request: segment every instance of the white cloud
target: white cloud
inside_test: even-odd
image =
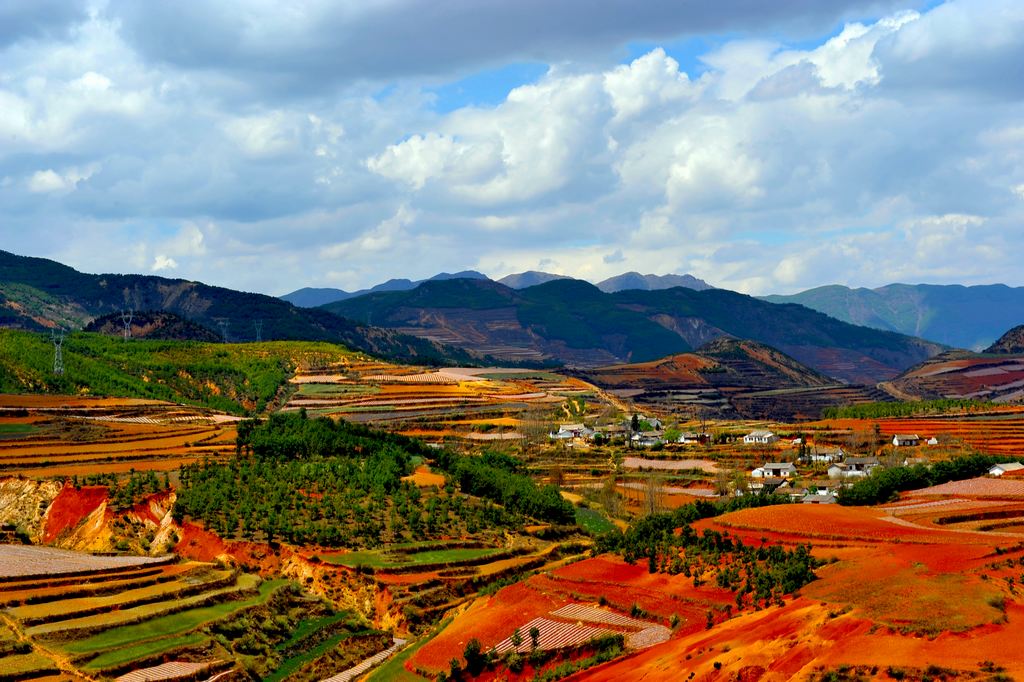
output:
[[[747,2],[743,29],[718,33],[743,36],[701,54],[699,70],[658,46],[622,65],[611,44],[679,44],[684,35],[674,22],[707,20],[676,2],[658,6],[667,28],[647,41],[632,29],[620,40],[546,24],[515,44],[472,46],[431,38],[389,57],[386,45],[351,45],[321,28],[361,26],[403,6],[404,0],[377,6],[192,5],[171,10],[113,0],[66,32],[34,34],[31,40],[0,40],[0,204],[4,206],[3,246],[22,253],[66,257],[71,264],[97,271],[155,270],[247,289],[278,292],[330,283],[358,289],[392,277],[418,278],[473,266],[487,272],[545,268],[598,279],[631,269],[647,272],[687,271],[720,285],[762,294],[838,281],[878,285],[893,279],[1024,282],[1009,253],[1020,253],[1024,215],[1024,83],[1013,70],[1024,61],[1021,5],[1007,0],[951,0],[919,13],[896,11],[878,20],[815,6],[817,34],[800,33],[798,48]],[[544,75],[484,104],[474,101],[473,78],[455,87],[451,81],[504,65],[506,57],[547,65]],[[511,3],[493,11],[512,18],[529,16],[529,3]],[[623,22],[641,21],[619,6],[601,5],[601,24],[615,11]],[[375,54],[381,61],[337,62],[346,49]],[[724,0],[710,12],[724,18],[737,2]],[[67,240],[45,225],[74,226]],[[456,7],[443,1],[437,12],[452,17]],[[419,71],[410,53],[424,58]]]
[[[655,49],[627,65],[618,66],[603,75],[604,87],[609,96],[615,113],[614,121],[618,122],[637,115],[652,108],[678,102],[697,94],[686,73],[681,72],[677,60],[667,56],[662,48]]]
[[[172,258],[164,254],[157,254],[154,259],[150,269],[154,272],[158,272],[168,270],[173,270],[178,268],[178,263]]]
[[[51,169],[36,171],[29,179],[27,183],[28,189],[34,193],[53,193],[69,191],[75,189],[79,182],[89,179],[98,169],[98,165],[94,164],[84,168],[68,168],[59,173]]]

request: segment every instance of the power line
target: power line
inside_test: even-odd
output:
[[[63,329],[59,328],[51,328],[51,339],[54,346],[54,352],[53,373],[56,375],[62,375],[64,372],[64,366],[62,352],[62,345],[65,337],[65,333]]]
[[[131,336],[131,324],[133,317],[133,310],[129,308],[126,310],[122,310],[120,314],[122,323],[124,328],[123,331],[123,338],[126,342]]]

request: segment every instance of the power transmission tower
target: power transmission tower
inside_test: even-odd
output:
[[[126,342],[131,336],[131,324],[133,317],[133,310],[129,308],[125,310],[122,310],[120,314],[124,329],[123,330],[123,338]]]
[[[222,339],[223,343],[228,343],[228,331],[229,321],[225,319],[221,319],[216,321],[221,331]]]
[[[256,342],[258,343],[262,341],[263,320],[261,319],[254,322],[255,331],[256,335]]]
[[[56,375],[62,375],[64,372],[64,367],[62,353],[62,345],[65,334],[64,330],[60,328],[51,329],[51,339],[54,346],[54,354],[53,373]]]

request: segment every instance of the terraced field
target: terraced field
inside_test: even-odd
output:
[[[0,633],[0,673],[6,679],[25,679],[51,673],[81,671],[107,677],[171,655],[202,663],[229,658],[203,628],[266,602],[289,582],[285,580],[261,581],[258,577],[200,562],[178,562],[175,558],[107,557],[36,547],[0,545],[0,602],[6,607],[4,628]]]
[[[408,434],[431,440],[450,438],[469,440],[513,440],[520,439],[523,413],[538,411],[552,414],[569,397],[594,394],[593,387],[580,380],[542,371],[535,372],[494,368],[450,368],[436,370],[374,362],[347,362],[334,373],[298,373],[291,381],[296,390],[285,406],[285,410],[306,409],[310,414],[343,416],[346,420],[381,424]]]
[[[984,453],[999,455],[1015,455],[1024,453],[1024,409],[1018,406],[998,409],[982,414],[955,414],[918,417],[884,418],[871,420],[865,419],[843,419],[825,420],[808,424],[808,428],[816,428],[867,432],[872,430],[876,424],[885,440],[890,440],[894,434],[917,434],[924,440],[935,436],[941,441],[960,443]],[[928,446],[908,450],[928,452]]]
[[[0,440],[0,474],[39,478],[80,476],[135,471],[175,471],[182,465],[210,457],[226,456],[232,452],[235,438],[234,417],[195,408],[187,408],[169,403],[131,399],[86,399],[67,396],[37,396],[3,395],[0,399],[0,424],[9,436]]]

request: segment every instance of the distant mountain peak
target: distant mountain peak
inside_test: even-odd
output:
[[[625,290],[644,290],[648,291],[682,287],[700,291],[713,288],[710,284],[689,274],[668,274],[664,275],[644,274],[632,271],[609,278],[597,283],[598,288],[607,293],[612,293]]]
[[[508,275],[497,280],[500,283],[513,289],[522,289],[534,286],[558,279],[572,279],[566,275],[556,274],[531,270],[520,273],[516,273]]]
[[[454,273],[441,272],[427,279],[413,281],[405,278],[393,278],[369,288],[353,292],[332,288],[304,288],[291,292],[279,298],[300,307],[317,307],[367,294],[388,291],[403,291],[412,290],[422,283],[430,281],[441,281],[457,279],[490,280],[487,276],[471,269]]]

